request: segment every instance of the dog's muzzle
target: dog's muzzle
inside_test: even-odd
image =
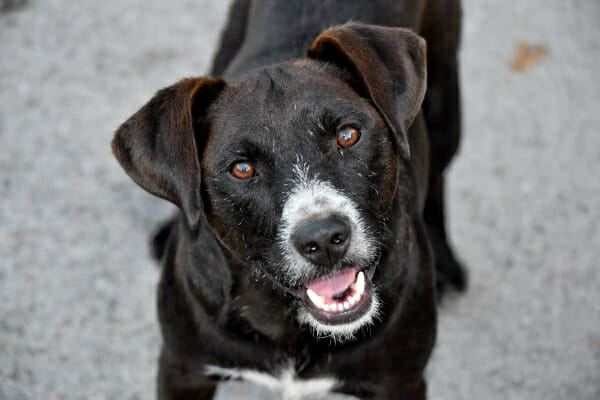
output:
[[[298,168],[298,179],[284,205],[281,219],[282,225],[279,236],[279,244],[284,257],[280,268],[288,287],[296,288],[291,292],[303,301],[298,314],[300,321],[308,324],[321,336],[332,336],[338,339],[346,339],[353,336],[357,329],[372,322],[377,312],[378,304],[372,280],[375,272],[377,257],[376,242],[369,233],[356,205],[349,197],[329,183],[316,178],[310,179]]]

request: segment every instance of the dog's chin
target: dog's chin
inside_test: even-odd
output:
[[[328,275],[307,283],[297,294],[301,302],[298,312],[299,323],[309,326],[313,334],[318,338],[329,338],[336,342],[345,342],[356,338],[356,334],[364,327],[371,325],[378,318],[379,302],[375,288],[372,281],[375,270],[375,265],[365,269],[353,268],[347,268],[334,274]]]

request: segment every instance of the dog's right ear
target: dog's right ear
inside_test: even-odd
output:
[[[148,192],[172,202],[182,210],[191,228],[197,227],[202,213],[202,202],[200,193],[201,179],[198,140],[205,132],[201,132],[208,108],[225,86],[225,82],[219,79],[203,78],[190,78],[161,90],[145,105],[118,128],[112,142],[112,149],[115,156],[128,175],[138,184]]]

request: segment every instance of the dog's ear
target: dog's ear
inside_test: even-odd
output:
[[[376,108],[381,114],[392,132],[399,150],[407,159],[410,155],[407,131],[419,111],[426,91],[426,45],[424,39],[406,29],[357,24],[352,23],[337,27],[331,28],[320,35],[306,53],[309,58],[333,63],[349,73],[348,83],[362,95],[370,99]]]
[[[225,86],[225,82],[219,79],[201,78],[190,78],[159,91],[151,100],[119,127],[112,142],[112,149],[115,156],[128,175],[143,188],[151,193],[174,203],[183,211],[190,226],[195,229],[203,212],[200,192],[201,180],[198,141],[205,132],[201,132],[208,107]]]

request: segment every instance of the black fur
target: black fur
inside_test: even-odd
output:
[[[220,79],[202,78],[184,80],[160,92],[117,131],[112,149],[128,174],[145,189],[180,206],[183,214],[163,227],[154,238],[154,255],[164,261],[158,299],[164,346],[160,358],[159,395],[161,399],[212,399],[218,377],[205,374],[205,365],[252,369],[276,374],[291,362],[300,380],[328,376],[339,381],[335,390],[368,399],[425,399],[423,372],[434,342],[436,329],[435,284],[442,291],[448,284],[462,290],[467,282],[448,245],[444,226],[443,173],[459,143],[459,116],[456,54],[460,24],[457,0],[356,1],[334,2],[324,1],[236,0],[211,72]],[[300,278],[292,280],[278,236],[282,228],[282,210],[298,178],[297,166],[302,165],[307,178],[328,182],[357,205],[369,236],[376,245],[376,267],[373,279],[381,305],[379,320],[356,330],[354,339],[341,343],[316,336],[309,326],[299,323],[298,314],[304,301],[300,294],[308,282],[346,267],[316,265]],[[347,149],[338,146],[335,132],[343,126],[357,127],[361,133],[359,143]],[[232,165],[243,160],[254,165],[255,176],[241,180],[231,174]],[[423,41],[409,31],[355,23],[324,30],[351,20],[380,25],[411,28],[429,40],[427,54]],[[430,88],[420,112],[426,78]],[[430,66],[425,79],[425,58]]]

